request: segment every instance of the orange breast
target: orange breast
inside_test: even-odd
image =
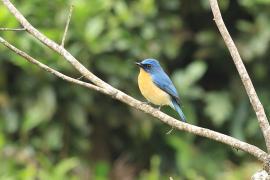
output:
[[[147,100],[156,105],[171,105],[171,103],[170,96],[165,92],[159,88],[153,83],[152,78],[148,73],[141,68],[140,67],[140,72],[138,78],[138,82],[139,88],[142,94]]]

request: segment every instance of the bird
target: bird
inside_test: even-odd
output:
[[[180,99],[177,91],[170,78],[169,77],[162,68],[160,64],[156,59],[149,58],[139,62],[134,63],[139,67],[140,71],[138,77],[138,85],[141,93],[147,100],[149,102],[155,105],[159,105],[159,110],[161,106],[167,105],[176,110],[179,115],[181,120],[186,123],[186,118],[180,106]]]

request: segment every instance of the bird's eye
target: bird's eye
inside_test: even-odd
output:
[[[146,64],[146,68],[151,68],[151,65],[150,64]]]

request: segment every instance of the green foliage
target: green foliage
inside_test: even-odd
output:
[[[69,172],[73,169],[79,165],[79,163],[78,159],[74,158],[70,158],[68,159],[62,159],[58,164],[54,165],[53,169],[50,169],[52,170],[48,172],[48,171],[41,170],[38,175],[40,179],[45,179],[43,180],[50,179],[58,180],[69,179],[79,179],[74,177],[76,176],[71,176],[67,173]]]
[[[104,162],[100,162],[96,163],[96,165],[94,175],[94,179],[99,180],[104,180],[108,179],[109,170],[108,163]]]
[[[150,163],[150,168],[149,172],[143,172],[141,175],[141,176],[140,180],[155,180],[159,179],[160,175],[160,169],[159,171],[161,161],[159,156],[155,155],[151,158]]]
[[[115,178],[150,180],[174,178],[175,179],[249,179],[251,174],[260,168],[260,164],[252,162],[246,154],[215,142],[183,132],[173,131],[172,135],[166,135],[169,127],[142,113],[126,106],[101,94],[65,82],[39,69],[0,45],[0,179],[93,179],[102,180]],[[208,1],[172,0],[139,0],[135,1],[115,0],[86,0],[66,1],[62,0],[48,1],[39,0],[23,1],[13,1],[16,6],[36,28],[59,44],[62,37],[70,3],[75,5],[66,41],[65,47],[89,69],[105,81],[140,100],[144,100],[140,94],[136,82],[138,70],[134,63],[148,57],[159,59],[162,65],[171,77],[180,94],[183,110],[189,123],[198,125],[221,132],[263,147],[263,140],[253,111],[227,49],[213,22]],[[269,37],[269,0],[222,0],[220,4],[225,22],[240,51],[255,86],[268,114],[270,110],[269,75]],[[0,32],[0,35],[44,63],[72,77],[79,78],[79,74],[61,57],[31,37],[25,32]],[[0,27],[20,27],[18,23],[4,6],[0,6]],[[177,112],[164,106],[163,111],[177,118]]]
[[[229,99],[229,94],[225,92],[208,92],[205,98],[206,104],[205,112],[212,120],[213,118],[213,122],[216,126],[220,126],[225,122],[223,121],[227,120],[232,113],[232,104]]]
[[[54,91],[50,88],[42,88],[44,89],[40,89],[40,91],[34,101],[34,102],[30,100],[25,102],[24,103],[24,111],[25,113],[23,122],[22,127],[22,133],[25,133],[29,131],[42,123],[46,122],[46,121],[50,120],[55,112],[56,107],[55,96]],[[46,110],[43,108],[46,107]]]

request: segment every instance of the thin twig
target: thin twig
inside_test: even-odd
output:
[[[83,75],[78,78],[77,79],[77,80],[81,80],[84,76]]]
[[[171,117],[155,108],[145,104],[142,102],[137,100],[130,96],[115,88],[103,81],[88,70],[75,58],[66,50],[61,46],[51,40],[32,26],[18,10],[14,6],[9,0],[2,0],[4,4],[9,10],[16,18],[20,22],[22,26],[26,28],[29,33],[44,44],[51,48],[53,50],[61,55],[77,69],[82,75],[95,84],[100,87],[105,91],[104,93],[108,95],[112,98],[116,99],[130,106],[149,114],[176,129],[185,131],[217,141],[246,152],[254,156],[259,160],[263,162],[267,162],[269,158],[267,153],[255,146],[241,141],[235,138],[204,128],[203,128],[186,123],[184,123],[176,119]]]
[[[70,8],[69,13],[66,24],[63,36],[61,44],[62,47],[64,47],[64,45],[67,33],[71,18],[74,5],[71,5]]]
[[[24,31],[27,29],[25,28],[0,28],[0,31]]]
[[[261,130],[263,134],[268,152],[270,152],[270,126],[264,110],[264,108],[259,99],[256,92],[254,87],[243,62],[239,53],[225,25],[221,15],[217,0],[208,0],[210,1],[210,5],[214,16],[214,20],[224,40],[224,41],[228,48],[236,67],[241,78],[243,84],[248,95],[249,99],[256,114]]]

